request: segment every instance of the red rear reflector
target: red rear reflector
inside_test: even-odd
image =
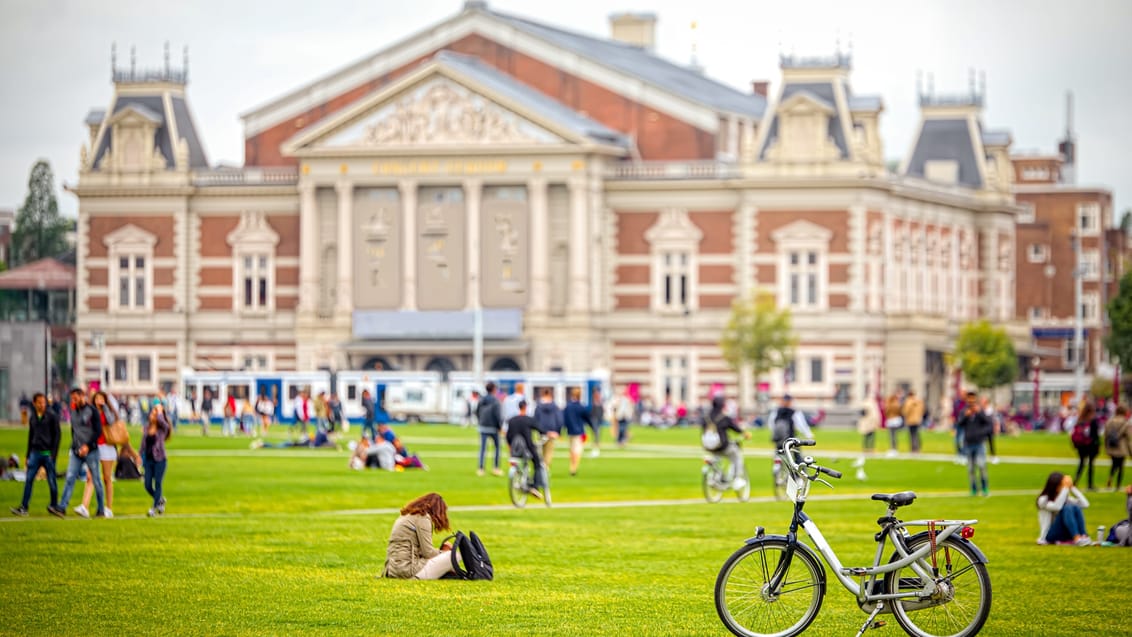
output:
[[[969,526],[965,526],[961,531],[961,537],[965,539],[970,539],[975,534],[975,530]]]

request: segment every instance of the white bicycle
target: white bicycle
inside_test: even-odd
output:
[[[787,496],[795,505],[787,535],[767,535],[760,525],[755,535],[725,561],[715,584],[715,605],[720,618],[732,633],[745,637],[798,635],[816,618],[826,592],[826,573],[816,554],[820,553],[842,586],[854,595],[860,608],[869,616],[857,634],[885,625],[876,619],[881,613],[892,613],[905,632],[916,637],[961,637],[977,634],[988,618],[991,602],[991,585],[984,555],[971,540],[977,520],[900,520],[895,516],[898,508],[912,504],[916,493],[874,494],[871,499],[887,503],[887,513],[877,521],[881,528],[875,537],[877,548],[872,565],[844,567],[814,521],[803,510],[811,484],[816,481],[831,486],[821,475],[840,478],[840,472],[817,465],[810,456],[802,458],[795,448],[815,445],[814,441],[789,438],[776,453],[787,473]],[[818,552],[798,539],[799,526],[805,530]],[[886,545],[890,543],[893,550],[885,562]],[[927,527],[912,535],[908,527]]]

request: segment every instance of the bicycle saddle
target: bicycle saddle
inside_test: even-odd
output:
[[[872,494],[871,500],[882,501],[896,507],[910,505],[917,497],[914,491],[906,491],[893,494]]]

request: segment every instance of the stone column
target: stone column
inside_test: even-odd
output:
[[[742,193],[736,215],[737,213],[737,231],[738,237],[737,244],[739,267],[738,272],[739,296],[743,299],[750,298],[755,288],[757,274],[753,259],[755,248],[755,217],[757,213],[757,208],[751,200],[751,196],[747,193]]]
[[[530,279],[531,283],[530,310],[539,313],[545,313],[549,305],[549,255],[547,182],[545,178],[535,177],[527,181],[531,236],[530,245]]]
[[[480,229],[482,192],[482,180],[473,178],[463,180],[463,184],[467,214],[467,302],[467,309],[475,309],[480,307],[481,299],[480,289],[482,284],[481,277],[481,233]]]
[[[868,229],[866,209],[863,204],[854,204],[849,207],[848,215],[849,237],[849,247],[852,261],[849,267],[849,282],[851,290],[851,296],[849,300],[849,310],[853,312],[865,312],[867,307],[867,296],[869,288],[866,278],[869,261],[873,258],[868,252]]]
[[[318,258],[317,235],[318,231],[317,214],[316,185],[312,182],[301,182],[299,186],[300,196],[300,294],[298,308],[301,312],[314,312],[317,306],[318,276]]]
[[[401,179],[398,184],[400,195],[402,215],[402,229],[403,233],[402,244],[403,294],[401,302],[401,309],[405,311],[413,311],[417,310],[416,297],[416,264],[417,241],[416,222],[418,183],[413,179]]]
[[[344,177],[335,184],[338,197],[337,237],[338,273],[336,302],[337,310],[348,315],[353,309],[353,287],[352,282],[353,260],[353,207],[354,185],[352,181]]]
[[[569,182],[570,201],[569,248],[569,295],[568,306],[570,313],[586,313],[589,309],[588,261],[590,250],[588,243],[588,220],[587,213],[588,191],[585,178],[572,178]]]

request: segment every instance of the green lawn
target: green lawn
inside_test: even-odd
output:
[[[403,440],[429,465],[430,471],[356,472],[346,469],[347,451],[249,448],[247,439],[202,438],[183,429],[169,444],[168,516],[146,519],[148,502],[140,482],[117,482],[113,520],[54,519],[46,514],[47,486],[37,482],[29,519],[10,517],[0,523],[3,634],[36,635],[322,635],[726,635],[714,611],[712,589],[719,566],[759,524],[780,533],[789,519],[788,505],[771,501],[768,444],[748,444],[748,465],[755,483],[751,503],[705,504],[700,495],[698,434],[686,429],[659,431],[637,427],[628,450],[605,447],[600,458],[585,458],[578,477],[567,476],[565,447],[559,446],[554,462],[552,510],[533,503],[525,510],[510,508],[502,478],[474,476],[477,433],[456,427],[419,425],[398,428]],[[1050,470],[1074,471],[1076,460],[1066,437],[1037,434],[998,440],[1002,462],[991,467],[991,498],[967,497],[965,468],[949,462],[949,436],[927,433],[924,458],[870,459],[867,482],[856,481],[849,466],[859,440],[852,432],[820,430],[813,456],[847,474],[834,491],[815,485],[807,508],[847,565],[870,562],[880,504],[868,500],[869,493],[914,489],[923,497],[903,512],[906,518],[978,517],[975,540],[988,557],[995,598],[984,635],[1078,635],[1127,631],[1129,550],[1038,546],[1034,499]],[[454,527],[479,531],[496,563],[494,582],[423,582],[378,580],[388,533],[399,505],[433,489],[447,498]],[[866,617],[833,578],[821,613],[807,635],[852,635]],[[1086,518],[1092,529],[1123,518],[1123,494],[1094,493]],[[0,453],[23,452],[27,433],[17,428],[0,428]],[[23,484],[1,482],[3,512],[18,503]],[[903,634],[893,620],[880,634]],[[1098,482],[1104,483],[1109,465],[1098,465]]]

